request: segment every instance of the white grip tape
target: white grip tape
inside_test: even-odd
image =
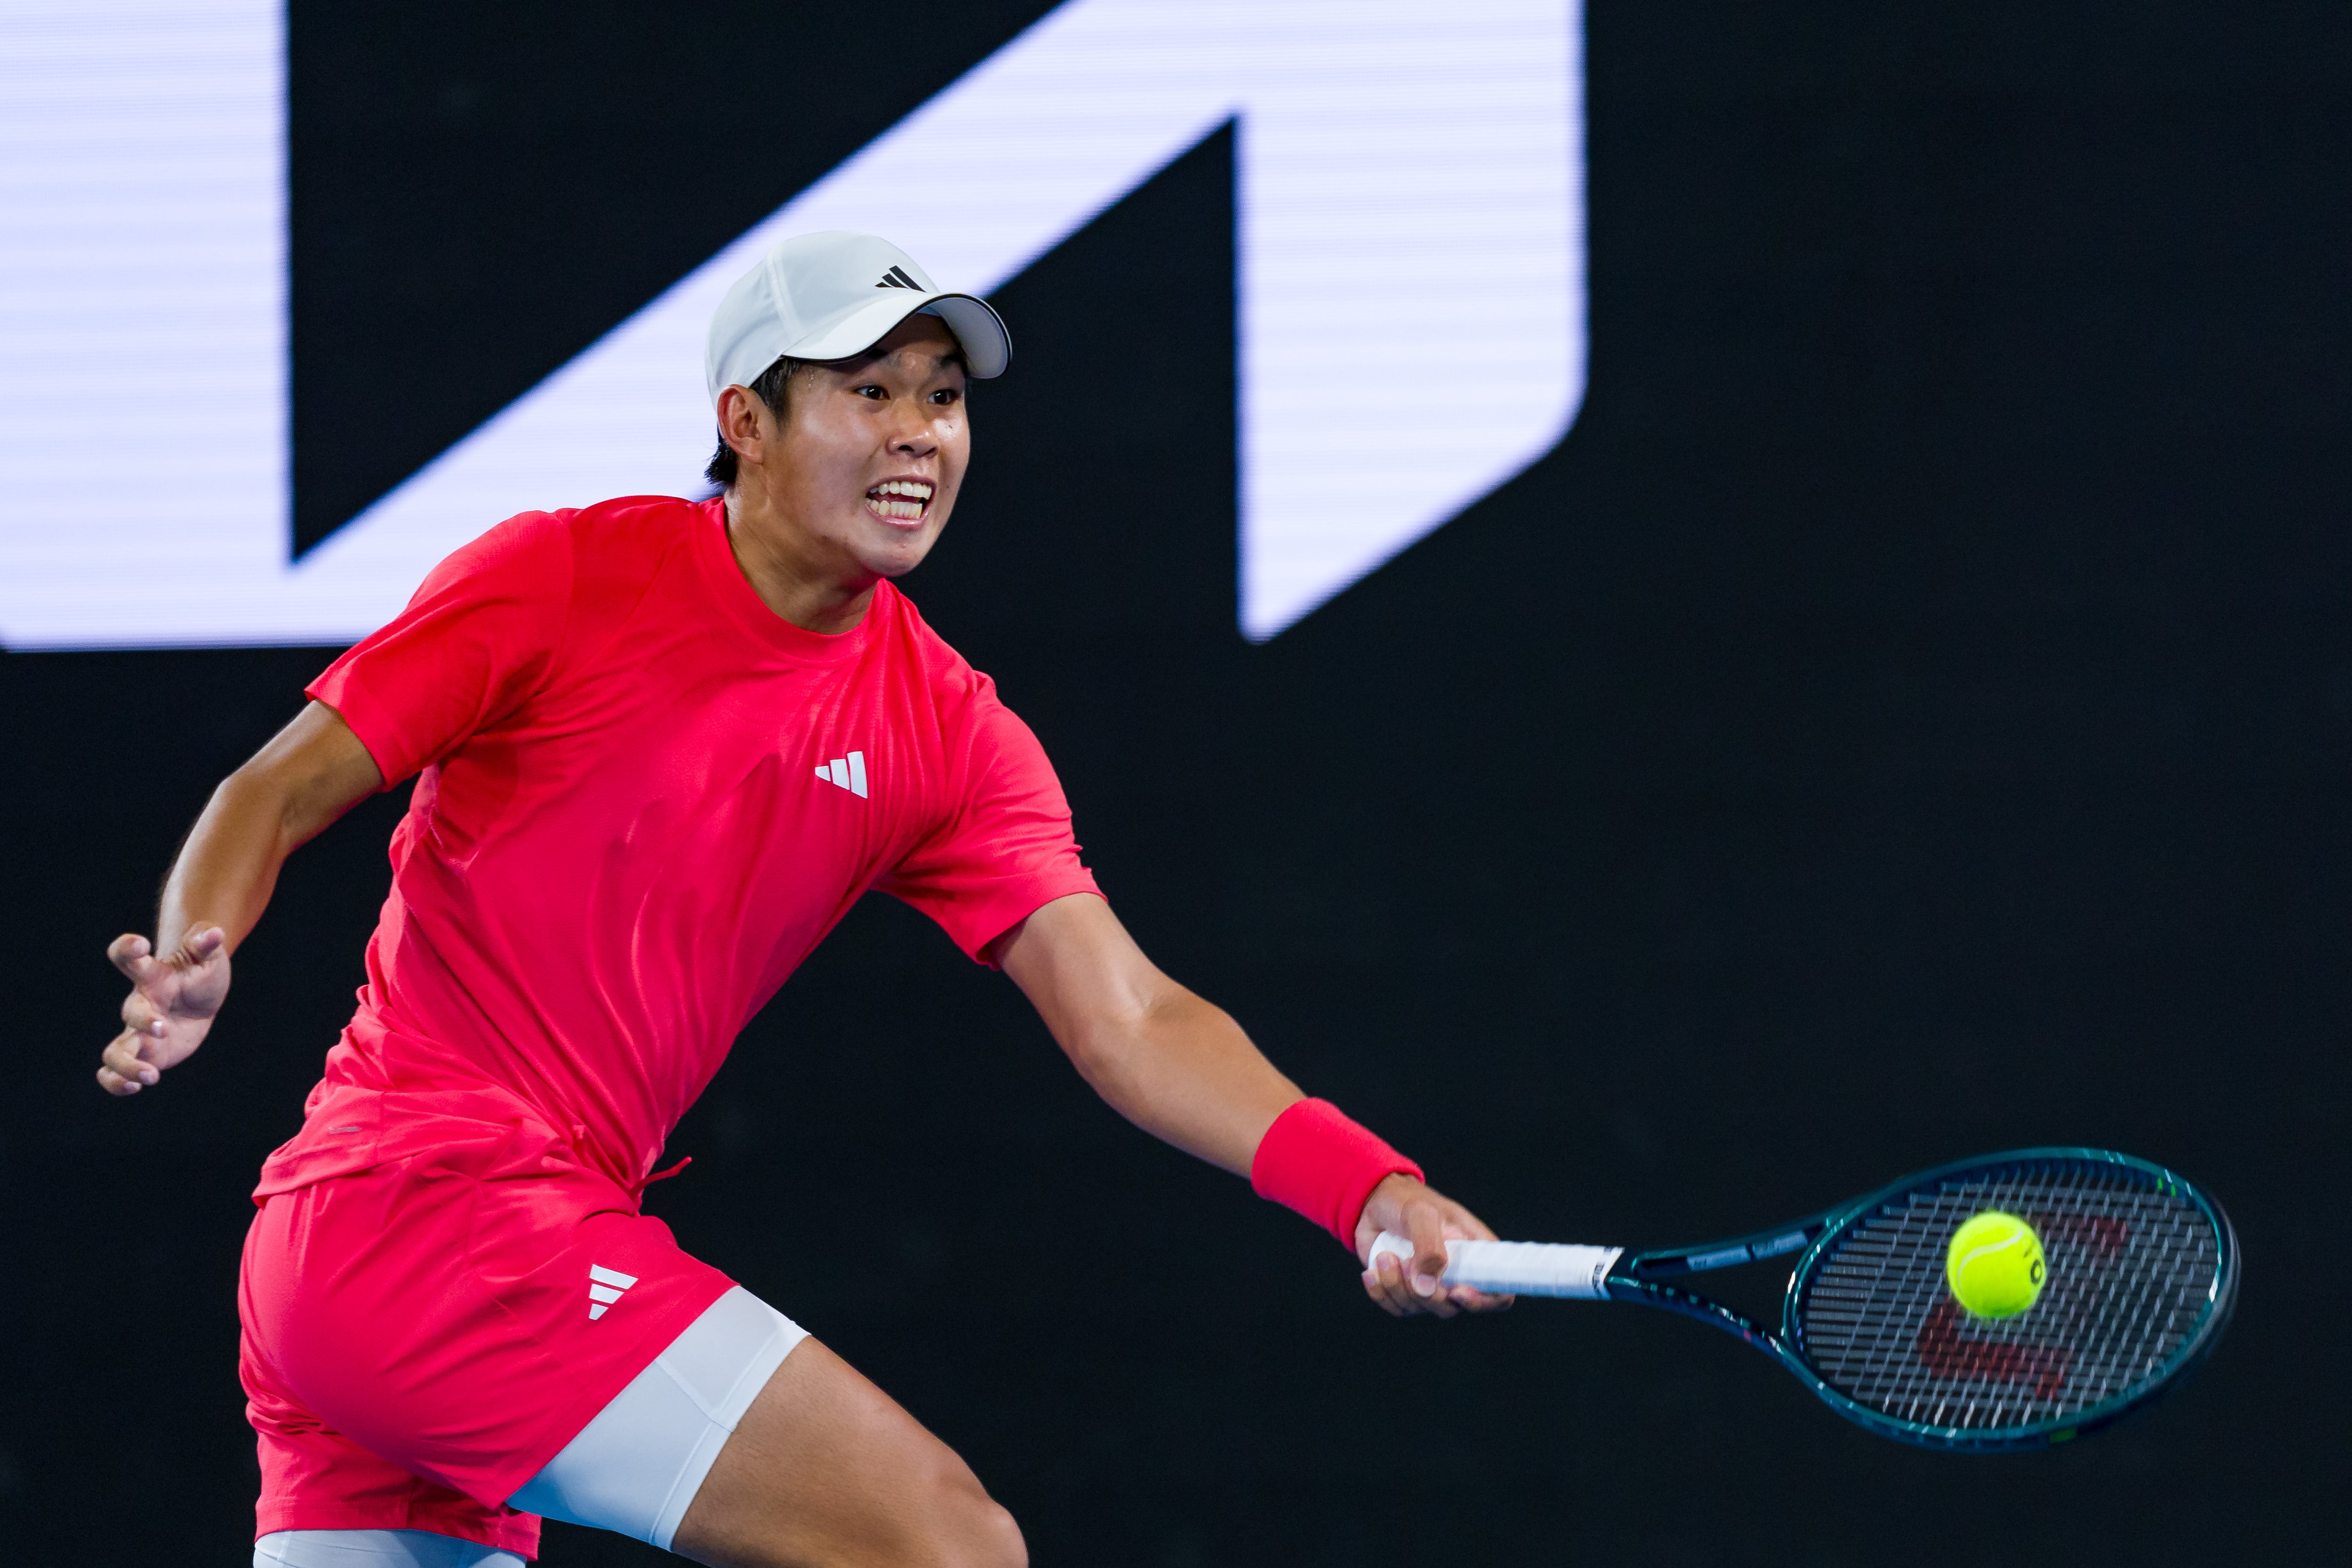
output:
[[[1517,1294],[1574,1299],[1604,1299],[1603,1280],[1623,1249],[1586,1245],[1468,1240],[1448,1240],[1448,1263],[1441,1278],[1448,1285],[1464,1285],[1494,1294]],[[1383,1230],[1370,1249],[1374,1260],[1384,1254],[1395,1256],[1409,1268],[1414,1251],[1409,1240]]]

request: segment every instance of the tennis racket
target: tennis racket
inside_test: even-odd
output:
[[[1840,1414],[1877,1434],[1932,1448],[1982,1453],[2047,1448],[2111,1423],[2176,1385],[2211,1352],[2234,1306],[2240,1257],[2233,1231],[2219,1204],[2177,1174],[2125,1155],[2079,1148],[2039,1148],[1974,1158],[1925,1172],[1815,1216],[1737,1239],[1655,1250],[1513,1242],[1451,1241],[1444,1281],[1493,1292],[1635,1302],[1668,1309],[1726,1331],[1771,1356]],[[2041,1238],[2047,1269],[2042,1290],[2027,1311],[2000,1320],[1973,1316],[1955,1300],[1946,1281],[1947,1248],[1959,1225],[1987,1209],[2022,1217]],[[1690,1275],[1798,1252],[1778,1333],[1683,1285]],[[1411,1243],[1384,1231],[1372,1249],[1411,1259]]]

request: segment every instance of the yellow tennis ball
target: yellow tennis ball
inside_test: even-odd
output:
[[[1953,1295],[1966,1311],[1984,1318],[2006,1318],[2024,1312],[2035,1303],[2045,1281],[2045,1261],[2039,1238],[2022,1218],[1993,1209],[1974,1215],[1957,1228],[1948,1249],[1947,1273]]]

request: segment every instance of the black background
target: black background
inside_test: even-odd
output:
[[[2352,15],[2336,5],[1759,8],[1610,0],[1588,20],[1592,383],[1559,452],[1267,646],[1234,632],[1231,138],[1222,133],[1002,291],[1017,368],[975,397],[978,461],[950,531],[909,591],[1045,738],[1113,903],[1163,967],[1234,1011],[1283,1067],[1388,1134],[1507,1234],[1656,1244],[1749,1229],[1959,1154],[2049,1141],[2117,1146],[2172,1164],[2224,1196],[2249,1259],[2240,1319],[2213,1364],[2176,1400],[2090,1443],[2020,1459],[1933,1457],[1863,1436],[1746,1350],[1662,1316],[1533,1301],[1493,1322],[1392,1323],[1362,1302],[1337,1248],[1231,1180],[1135,1134],[1087,1094],[1014,992],[900,906],[871,899],[781,994],[670,1145],[698,1163],[649,1202],[697,1249],[822,1334],[968,1456],[1046,1563],[1268,1563],[1649,1554],[1681,1563],[2311,1560],[2339,1548],[2342,1226],[2352,861],[2352,549],[2346,467],[2352,417]],[[326,649],[0,658],[0,893],[10,1014],[0,1542],[11,1562],[242,1562],[255,1474],[235,1375],[234,1277],[248,1187],[347,1013],[404,790],[363,807],[291,862],[211,1045],[155,1093],[109,1103],[88,1079],[121,993],[101,948],[150,919],[155,882],[209,787],[292,713]],[[310,543],[1008,37],[1044,7],[790,8],[546,5],[295,7],[292,31],[298,514]],[[650,1547],[551,1525],[551,1562],[645,1563]],[[1381,395],[1376,349],[1349,391]]]

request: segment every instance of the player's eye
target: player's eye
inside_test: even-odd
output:
[[[854,389],[855,394],[877,400],[887,399],[887,391],[876,383],[867,383]]]
[[[932,392],[930,400],[933,403],[943,406],[949,406],[960,402],[961,394],[958,389],[950,388],[940,388]]]

